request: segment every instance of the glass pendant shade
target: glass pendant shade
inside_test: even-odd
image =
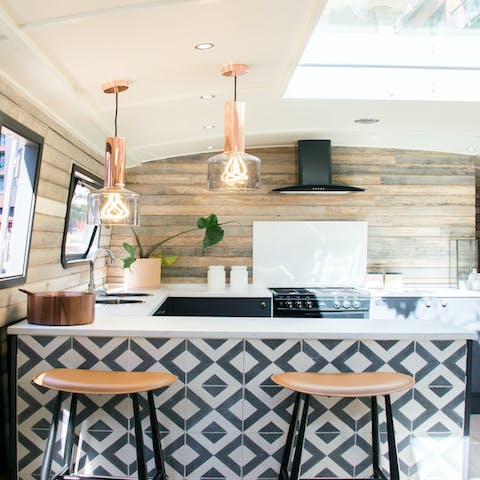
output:
[[[225,104],[225,141],[224,152],[213,156],[208,159],[208,190],[256,191],[260,189],[260,159],[252,155],[245,153],[244,129],[245,107],[245,102],[230,101]]]
[[[111,225],[126,225],[139,226],[139,218],[138,211],[139,195],[136,193],[127,189],[103,188],[89,195],[88,200],[88,223],[94,224]]]
[[[136,193],[125,188],[125,139],[122,137],[109,137],[106,139],[105,156],[105,173],[104,188],[101,189],[88,195],[88,200],[87,221],[92,224],[113,225],[124,225],[139,226],[139,195]]]
[[[223,152],[208,159],[208,186],[209,190],[243,190],[247,191],[260,189],[260,159],[244,152]]]

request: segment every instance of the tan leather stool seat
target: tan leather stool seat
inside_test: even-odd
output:
[[[387,395],[391,393],[398,392],[411,388],[415,382],[411,376],[405,374],[394,372],[371,372],[349,373],[328,373],[306,372],[285,372],[272,375],[272,380],[276,383],[284,387],[294,391],[313,395],[317,395],[337,397],[369,397],[381,395]]]
[[[145,392],[161,388],[169,385],[175,382],[178,378],[177,376],[166,372],[123,372],[91,370],[58,368],[46,371],[35,375],[33,379],[34,383],[40,386],[64,392],[87,394],[123,394]]]

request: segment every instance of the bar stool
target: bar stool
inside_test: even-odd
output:
[[[152,391],[170,385],[176,381],[179,377],[165,372],[125,372],[90,370],[59,368],[50,370],[34,375],[33,382],[37,385],[58,391],[55,404],[46,448],[41,467],[40,480],[61,479],[72,473],[73,467],[72,457],[75,438],[77,394],[94,394],[107,395],[128,394],[132,397],[133,409],[138,480],[147,480],[147,475],[142,429],[141,424],[138,393],[147,391],[148,403],[148,414],[150,419],[154,457],[156,470],[153,480],[166,480],[165,468],[153,395]],[[64,466],[60,472],[51,476],[51,469],[60,411],[64,398],[67,393],[71,394],[70,411],[67,428],[63,458]]]
[[[379,444],[377,396],[384,396],[387,430],[387,436],[390,476],[390,480],[399,480],[399,470],[394,431],[390,394],[410,389],[415,383],[413,377],[401,373],[379,372],[344,373],[290,372],[283,372],[271,376],[272,380],[279,385],[296,392],[295,402],[280,469],[279,480],[298,480],[301,464],[301,459],[307,422],[310,395],[314,395],[334,397],[371,397],[372,449],[373,479],[388,480],[379,465]],[[300,404],[303,399],[303,406],[290,475],[288,473],[294,438],[300,412]]]

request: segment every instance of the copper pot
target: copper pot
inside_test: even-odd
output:
[[[59,291],[50,291],[34,293],[23,289],[18,290],[28,294],[27,305],[27,319],[29,323],[35,324],[63,326],[89,324],[93,322],[95,309],[95,294],[91,292]]]

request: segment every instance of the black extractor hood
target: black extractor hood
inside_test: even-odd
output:
[[[297,142],[298,167],[299,175],[299,184],[292,186],[276,188],[272,192],[285,193],[338,194],[353,192],[364,191],[363,188],[341,185],[336,185],[331,183],[331,140],[301,140]]]

